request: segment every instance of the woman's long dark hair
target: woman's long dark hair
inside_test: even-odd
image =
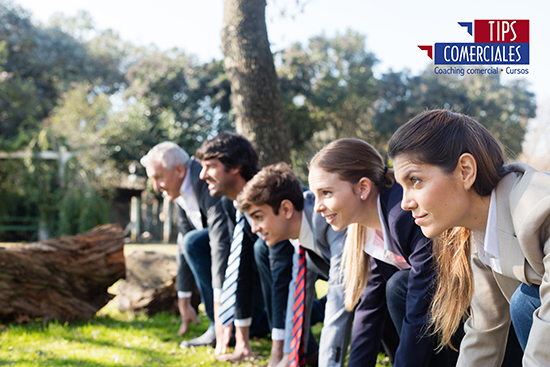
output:
[[[413,162],[433,165],[439,167],[443,172],[450,173],[454,171],[462,154],[469,153],[474,157],[477,165],[477,176],[472,187],[480,197],[490,195],[502,177],[507,173],[504,166],[505,156],[503,148],[487,129],[470,117],[445,110],[432,110],[420,114],[399,128],[392,137],[389,143],[388,153],[392,159],[404,155]],[[439,337],[439,348],[451,344],[451,338],[458,327],[462,318],[466,316],[472,299],[474,288],[473,276],[470,262],[471,246],[470,229],[457,227],[450,228],[434,241],[433,250],[437,270],[436,291],[430,308],[431,322],[434,331]]]

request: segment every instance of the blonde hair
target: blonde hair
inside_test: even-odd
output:
[[[359,224],[355,223],[348,226],[346,239],[342,256],[341,267],[341,272],[343,277],[345,288],[345,297],[344,302],[346,310],[352,311],[359,300],[361,295],[367,284],[368,275],[370,270],[370,256],[364,250],[364,245],[366,238],[367,227]]]
[[[340,179],[355,184],[362,178],[367,177],[376,189],[380,192],[393,185],[395,181],[393,171],[387,168],[382,157],[374,147],[363,140],[350,138],[335,140],[327,145],[314,156],[310,163],[310,167],[318,167],[329,173],[337,173]],[[355,223],[348,226],[341,264],[341,270],[344,280],[345,306],[348,311],[353,310],[367,284],[369,270],[370,256],[364,251],[367,229],[364,225]]]
[[[436,268],[436,278],[435,293],[430,306],[430,318],[428,325],[434,335],[438,335],[437,349],[441,349],[447,345],[456,350],[452,344],[451,340],[461,321],[469,315],[469,308],[474,290],[473,276],[470,259],[471,245],[471,230],[461,227],[456,227],[447,230],[433,242],[433,249]]]

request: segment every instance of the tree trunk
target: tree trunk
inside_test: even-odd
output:
[[[41,318],[45,320],[56,319],[63,322],[90,318],[114,296],[106,291],[115,281],[125,276],[124,245],[122,227],[110,224],[97,227],[85,233],[73,236],[64,236],[26,245],[19,245],[0,249],[0,320],[23,322]]]
[[[248,138],[259,151],[261,165],[283,161],[290,162],[289,144],[283,119],[283,106],[272,55],[269,45],[265,20],[266,0],[224,0],[224,14],[223,25],[221,34],[225,68],[231,82],[231,100],[235,115],[237,132]]]

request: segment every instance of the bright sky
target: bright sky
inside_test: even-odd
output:
[[[391,68],[397,71],[407,68],[416,73],[432,63],[425,52],[418,49],[417,45],[432,45],[437,42],[473,42],[472,37],[456,22],[472,22],[476,19],[530,19],[530,61],[528,78],[540,104],[543,100],[550,101],[550,71],[547,66],[550,62],[550,0],[501,0],[497,1],[475,0],[447,1],[441,0],[390,0],[386,1],[354,0],[300,0],[304,5],[304,12],[299,12],[295,0],[267,0],[267,17],[268,35],[274,52],[296,41],[305,43],[309,37],[323,33],[330,36],[350,28],[366,35],[367,50],[373,52],[380,61],[376,71],[383,72]],[[55,11],[74,16],[79,9],[89,11],[98,29],[111,28],[119,32],[122,38],[138,44],[146,45],[153,43],[163,49],[177,47],[197,56],[204,61],[214,58],[221,58],[220,37],[223,13],[223,0],[158,0],[154,1],[126,0],[12,0],[17,4],[30,11],[33,19],[45,22]],[[285,6],[293,16],[280,17],[279,13]],[[502,73],[500,77],[505,81],[519,76],[508,76]]]

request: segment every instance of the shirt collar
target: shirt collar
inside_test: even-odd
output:
[[[495,190],[492,190],[490,201],[489,210],[486,229],[485,233],[484,244],[484,249],[486,254],[493,258],[497,259],[499,258],[498,235],[497,217],[496,198]]]
[[[297,247],[299,243],[303,247],[307,249],[312,250],[319,255],[321,255],[320,250],[316,247],[314,235],[308,219],[304,209],[302,212],[302,221],[299,234],[298,239],[290,239],[291,243],[296,247]]]
[[[309,248],[313,248],[314,240],[313,232],[310,225],[305,213],[305,211],[302,211],[302,221],[300,230],[299,239],[303,246],[305,246]]]
[[[392,241],[391,237],[387,228],[386,222],[383,214],[381,206],[380,196],[378,193],[377,202],[377,206],[379,218],[381,224],[383,237],[384,241],[384,248],[386,251],[390,250],[391,252],[392,248]]]
[[[499,254],[498,232],[497,219],[496,194],[495,190],[493,190],[491,195],[485,232],[477,230],[472,230],[471,238],[473,243],[472,250],[473,253],[477,253],[482,262],[490,267],[497,272],[501,273]]]
[[[395,245],[389,232],[387,224],[383,214],[380,198],[378,194],[377,203],[378,213],[382,229],[382,232],[369,227],[366,228],[366,237],[364,251],[373,257],[382,261],[393,265],[401,269],[406,269],[411,267],[400,253],[399,249]]]
[[[197,198],[193,190],[191,179],[190,168],[188,168],[185,175],[184,179],[180,188],[180,194],[174,201],[185,211],[187,216],[192,222],[196,229],[203,229],[202,220],[200,209]]]

